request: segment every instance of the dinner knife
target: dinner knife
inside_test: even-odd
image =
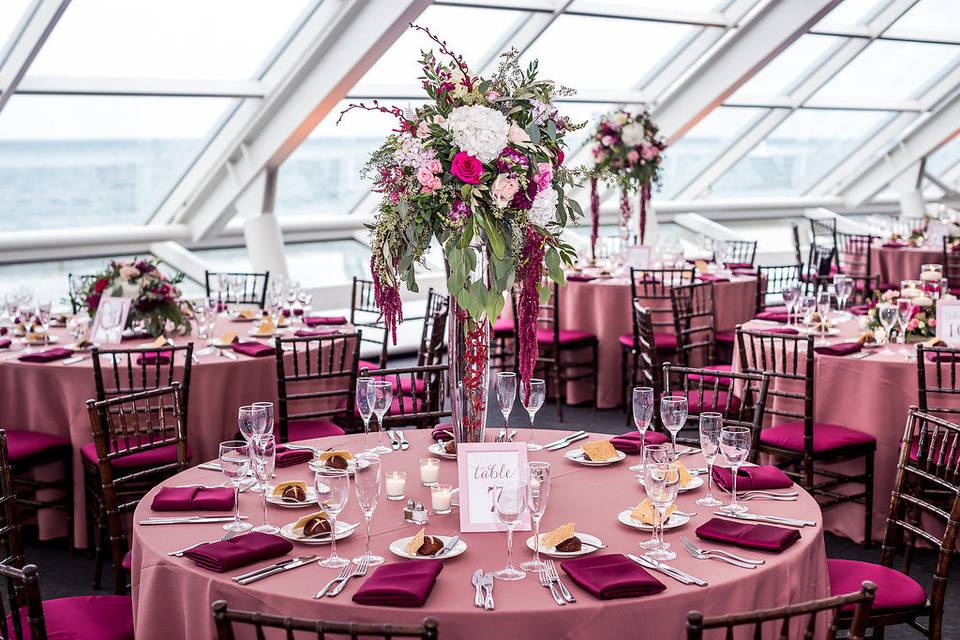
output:
[[[681,570],[661,562],[647,558],[642,558],[643,561],[647,562],[651,566],[668,574],[671,572],[677,576],[683,581],[688,581],[687,583],[702,587],[708,586],[707,582]]]
[[[472,583],[475,587],[475,607],[480,608],[484,608],[484,596],[482,592],[482,584],[484,572],[482,568],[475,571],[472,577]]]
[[[439,558],[445,555],[449,552],[458,544],[460,540],[459,536],[455,535],[448,540],[441,549],[436,552],[433,556],[433,558]]]
[[[144,526],[153,525],[182,524],[215,523],[232,521],[235,516],[218,516],[214,517],[191,517],[169,518],[150,518],[139,521],[139,524]],[[247,516],[240,516],[241,519],[247,519]]]
[[[581,430],[566,436],[555,441],[545,444],[543,448],[548,448],[560,445],[575,437],[586,434],[587,433]]]
[[[657,565],[648,560],[648,559],[630,554],[625,555],[631,560],[645,568],[657,571],[666,575],[681,583],[689,585],[693,584],[689,578],[683,577],[669,568]]]
[[[273,569],[284,566],[297,560],[297,558],[288,558],[278,562],[255,569],[233,577],[234,581],[248,578]]]
[[[494,577],[492,572],[488,572],[484,574],[482,583],[485,593],[484,609],[490,611],[494,610],[494,599],[493,595],[494,585]]]
[[[774,516],[746,513],[729,513],[717,511],[715,515],[736,519],[748,521],[763,522],[780,525],[801,528],[808,526],[812,527],[818,525],[815,521]]]
[[[239,585],[248,585],[276,574],[288,571],[298,567],[303,566],[318,556],[310,555],[297,558],[293,561],[281,567],[276,567],[273,569],[260,573],[248,578],[240,579],[234,579]]]

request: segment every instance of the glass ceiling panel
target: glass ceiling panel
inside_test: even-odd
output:
[[[847,27],[867,24],[884,6],[888,4],[890,0],[845,0],[830,12],[816,25],[814,29],[834,27]]]
[[[823,61],[844,39],[839,37],[805,34],[799,38],[773,60],[760,69],[761,70],[731,96],[730,100],[734,101],[748,97],[779,95],[788,95],[811,70],[819,66]]]
[[[232,100],[215,98],[183,98],[59,96],[14,95],[0,114],[0,230],[62,228],[145,222],[195,158]]]
[[[720,11],[730,4],[730,0],[683,0],[679,2],[675,0],[606,0],[601,4],[612,7],[621,7],[631,14],[642,14],[644,9],[652,9],[661,10],[665,9],[680,10],[691,13],[700,12]],[[574,0],[570,6],[570,10],[577,10],[586,11],[596,7],[596,0]]]
[[[855,111],[799,109],[792,114],[767,137],[710,187],[712,197],[760,197],[801,195],[840,163],[870,135],[895,115],[887,112],[861,112]]]
[[[71,3],[30,68],[28,76],[86,76],[146,79],[251,79],[258,72],[270,53],[313,0],[167,0],[86,0]]]
[[[0,2],[0,63],[2,63],[4,55],[10,43],[9,41],[15,29],[19,26],[24,15],[25,10],[31,5],[33,0],[4,0]]]
[[[624,91],[637,88],[647,75],[672,56],[677,49],[703,29],[686,25],[649,22],[638,20],[563,15],[557,19],[523,56],[524,64],[536,58],[540,61],[541,76],[580,91],[591,90],[611,90]],[[638,55],[637,44],[642,42],[647,55]],[[604,55],[585,56],[585,52],[600,52]]]
[[[833,100],[906,100],[919,97],[929,85],[960,60],[960,46],[956,45],[878,40],[872,43],[817,92],[810,100],[826,104]]]
[[[895,22],[885,35],[896,36],[920,36],[934,38],[942,38],[957,39],[960,35],[958,28],[960,24],[960,3],[955,0],[921,0]]]
[[[940,176],[944,173],[957,165],[960,161],[960,135],[958,135],[927,157],[925,167],[925,171],[936,176]]]
[[[476,73],[482,73],[481,66],[488,55],[499,55],[498,49],[504,38],[512,33],[529,14],[517,11],[447,6],[430,6],[416,19],[415,23],[428,28],[440,39],[445,41],[454,52],[464,57],[469,67]],[[439,60],[442,56],[437,46],[426,34],[408,28],[363,77],[357,85],[355,90],[362,91],[374,86],[392,85],[419,90],[421,70],[419,63],[420,51],[432,49]]]

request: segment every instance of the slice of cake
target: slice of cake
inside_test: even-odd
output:
[[[677,462],[677,466],[679,471],[679,484],[681,488],[686,487],[692,480],[694,476],[688,471],[684,464]]]
[[[257,334],[262,335],[271,335],[275,332],[276,328],[271,318],[269,316],[263,318],[259,325],[257,330]]]
[[[259,315],[258,311],[250,309],[242,309],[237,312],[237,317],[246,320],[252,320],[256,319]]]
[[[273,490],[272,495],[276,497],[280,497],[284,502],[304,502],[307,498],[307,487],[305,482],[299,481],[289,481],[278,484]]]
[[[328,467],[338,469],[347,469],[349,466],[349,460],[353,459],[352,454],[346,450],[339,450],[320,453],[318,459],[320,463]]]
[[[406,546],[406,552],[411,555],[416,555],[418,551],[425,541],[425,528],[421,528],[411,539]]]
[[[575,523],[567,523],[541,536],[540,545],[545,548],[553,548],[557,551],[564,552],[575,552],[580,550],[582,545],[581,541],[575,535]]]
[[[590,461],[597,462],[601,462],[618,458],[617,452],[609,440],[600,440],[602,441],[588,442],[582,446],[583,453]]]
[[[302,536],[307,537],[328,534],[331,532],[331,525],[326,515],[322,512],[316,512],[300,518],[295,524],[293,528],[294,532],[300,531]]]
[[[235,343],[239,341],[239,337],[237,333],[232,331],[228,331],[221,336],[220,340],[221,344],[231,344]]]
[[[650,499],[646,498],[631,511],[630,516],[633,519],[642,522],[646,524],[653,525],[657,514],[656,508]],[[667,520],[677,508],[676,504],[671,504],[667,509],[665,515]]]
[[[444,545],[441,539],[436,536],[430,536],[425,534],[425,528],[421,528],[419,532],[410,540],[406,547],[406,552],[411,555],[432,556],[441,550]]]

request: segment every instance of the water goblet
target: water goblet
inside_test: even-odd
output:
[[[684,396],[663,396],[660,402],[660,412],[661,422],[671,435],[672,446],[674,461],[678,457],[676,453],[676,436],[685,424],[688,416],[688,399]]]
[[[364,450],[369,450],[369,423],[373,413],[374,396],[373,385],[374,379],[367,377],[359,377],[357,381],[355,400],[357,411],[363,422],[364,428],[362,445]]]
[[[551,480],[550,463],[537,461],[527,463],[526,470],[527,500],[534,527],[534,559],[521,563],[521,567],[524,571],[533,572],[543,571],[546,565],[540,558],[540,523],[545,511],[549,497]]]
[[[516,374],[513,372],[507,372],[503,371],[497,373],[496,385],[498,401],[501,413],[504,419],[504,428],[505,438],[509,438],[509,417],[516,398]]]
[[[834,276],[834,286],[838,302],[838,306],[840,311],[845,318],[849,318],[850,314],[845,311],[847,300],[852,293],[854,288],[853,281],[850,277],[842,274],[838,274]]]
[[[649,387],[638,387],[633,388],[632,397],[633,421],[641,436],[640,443],[640,458],[641,462],[636,470],[642,474],[642,467],[644,458],[645,440],[645,435],[650,425],[652,419],[654,407],[654,390]]]
[[[783,301],[787,311],[787,322],[788,326],[792,324],[793,315],[800,295],[799,286],[791,285],[784,288],[782,292]]]
[[[644,451],[642,463],[636,467],[630,468],[639,470],[639,473],[634,472],[642,486],[645,482],[645,469],[647,464],[666,463],[673,461],[673,456],[669,446],[665,443],[646,446]],[[661,547],[661,542],[657,539],[655,528],[652,529],[650,538],[646,541],[639,543],[640,547],[646,549],[656,549]],[[670,547],[669,543],[663,543],[665,549]]]
[[[496,516],[505,526],[507,530],[507,563],[506,567],[495,572],[494,577],[501,580],[510,581],[523,579],[527,576],[523,571],[513,566],[512,561],[513,531],[522,519],[527,510],[527,488],[523,482],[511,480],[497,485],[494,490],[495,499],[494,508]]]
[[[905,344],[908,324],[909,324],[913,314],[913,301],[909,298],[898,298],[896,302],[897,306],[897,314],[899,325],[899,329],[898,344]]]
[[[346,505],[349,497],[349,476],[347,470],[330,468],[325,467],[315,472],[314,481],[318,505],[330,522],[331,530],[331,552],[328,557],[318,562],[319,565],[328,568],[339,568],[351,564],[349,560],[338,555],[336,547],[336,519]]]
[[[876,306],[877,312],[877,316],[885,331],[884,343],[885,347],[881,352],[885,355],[892,355],[894,352],[889,347],[891,331],[898,321],[898,311],[895,305],[888,303],[881,303]]]
[[[529,417],[531,433],[527,445],[527,451],[537,451],[542,450],[543,446],[533,441],[533,433],[535,416],[544,403],[546,391],[545,382],[543,379],[538,379],[534,378],[529,381],[529,388],[525,393],[522,388],[520,392],[522,404],[528,413]]]
[[[365,552],[352,561],[357,564],[364,562],[369,566],[374,566],[384,563],[384,558],[378,555],[373,554],[370,547],[371,537],[370,524],[379,501],[381,490],[381,462],[380,457],[368,452],[357,454],[354,483],[358,503],[363,513],[366,527]]]
[[[656,509],[656,514],[654,526],[655,533],[659,529],[658,546],[647,551],[644,555],[655,560],[672,560],[677,557],[675,552],[670,551],[664,540],[663,531],[666,518],[666,510],[675,502],[679,489],[680,479],[679,466],[675,463],[650,463],[645,465],[644,474],[644,484],[646,493]]]
[[[813,296],[805,295],[798,300],[798,316],[803,319],[804,323],[809,326],[813,324],[813,315],[816,310],[816,300]]]
[[[714,507],[723,504],[713,494],[713,485],[712,474],[714,463],[719,451],[721,430],[723,421],[721,413],[711,412],[705,412],[700,415],[699,422],[699,431],[701,450],[707,464],[708,495],[696,500],[696,505]]]
[[[248,444],[252,442],[253,438],[264,434],[267,430],[267,413],[264,407],[258,407],[251,405],[241,406],[238,410],[238,426],[240,434]],[[263,486],[258,482],[250,489],[258,492],[263,490]],[[254,470],[250,469],[248,475],[252,475]]]
[[[751,432],[748,427],[731,426],[722,427],[720,437],[720,452],[726,464],[731,468],[732,478],[732,487],[731,502],[719,509],[728,513],[737,513],[746,512],[749,508],[737,502],[737,482],[738,470],[748,457],[751,447]]]
[[[378,419],[378,444],[370,450],[370,452],[379,455],[391,454],[392,450],[383,443],[383,435],[384,429],[383,422],[383,418],[390,408],[393,396],[393,390],[391,382],[384,380],[374,380],[371,382],[372,390],[372,408]]]
[[[820,319],[819,323],[821,338],[817,342],[817,346],[824,346],[828,344],[826,337],[829,330],[829,325],[828,320],[831,307],[831,295],[830,290],[826,287],[821,287],[817,294],[816,303],[816,309]]]
[[[193,309],[193,313],[197,331],[197,337],[200,339],[206,339],[210,337],[207,331],[208,326],[207,311],[204,305],[198,305]]]
[[[239,502],[239,489],[249,469],[250,463],[250,455],[248,442],[234,440],[220,443],[219,448],[219,462],[222,473],[227,481],[234,487],[235,499],[235,509],[234,520],[224,526],[225,531],[242,532],[251,529],[252,525],[240,519]]]
[[[263,488],[262,495],[262,524],[254,528],[253,531],[275,534],[279,532],[279,528],[269,523],[267,513],[267,487],[274,473],[276,458],[276,439],[272,432],[254,436],[250,442],[251,461],[255,477]]]

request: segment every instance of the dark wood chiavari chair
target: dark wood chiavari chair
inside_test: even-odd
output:
[[[726,639],[733,639],[735,627],[753,626],[753,638],[767,637],[763,630],[766,623],[768,633],[779,627],[777,638],[785,640],[791,637],[790,628],[799,617],[810,616],[803,630],[803,638],[811,640],[817,636],[817,615],[833,611],[824,640],[835,640],[843,610],[852,606],[853,610],[845,639],[850,640],[864,640],[867,620],[876,591],[876,585],[868,581],[864,581],[859,591],[842,595],[770,609],[707,618],[700,611],[691,611],[687,616],[687,640],[702,640],[706,631],[713,629],[726,629]]]
[[[631,267],[631,301],[639,300],[650,315],[657,349],[662,357],[670,357],[676,353],[677,339],[672,313],[670,288],[694,283],[694,273],[693,269],[640,269]],[[621,361],[630,358],[631,354],[639,352],[638,337],[639,328],[634,317],[631,333],[621,335],[619,339],[621,346]]]
[[[420,343],[417,356],[417,366],[439,364],[443,361],[444,337],[447,326],[449,311],[449,297],[436,292],[431,288],[428,293]]]
[[[847,276],[853,282],[853,286],[850,296],[846,302],[847,309],[852,305],[863,305],[873,300],[874,293],[879,290],[879,275],[871,276]],[[828,287],[833,285],[834,276],[830,275],[824,276],[817,276],[812,283],[812,294],[824,287]]]
[[[802,274],[804,271],[803,255],[801,243],[799,226],[795,223],[791,223],[791,227],[795,261],[796,265]]]
[[[941,262],[943,266],[943,276],[947,279],[950,292],[955,294],[960,292],[960,247],[956,246],[954,241],[948,237],[944,237],[943,241]]]
[[[387,640],[394,638],[419,638],[423,640],[435,640],[439,637],[437,620],[426,617],[421,625],[404,625],[381,623],[337,622],[327,622],[315,619],[305,619],[229,609],[228,603],[222,599],[211,604],[218,640],[235,640],[234,625],[252,627],[258,639],[266,637],[265,629],[280,629],[285,631],[287,640],[294,640],[296,631],[308,632],[301,637],[314,637],[321,640],[344,637],[356,640],[363,638],[383,638]]]
[[[837,223],[836,218],[830,217],[821,219],[810,219],[811,235],[811,244],[819,244],[823,246],[828,246],[837,247]]]
[[[816,498],[822,509],[846,502],[862,503],[865,508],[865,546],[872,545],[873,491],[873,475],[876,440],[868,434],[840,425],[816,422],[814,412],[814,339],[812,335],[798,336],[748,330],[738,326],[736,330],[741,371],[767,372],[771,380],[765,412],[776,423],[755,433],[753,452],[755,457],[758,453],[774,454],[788,475]],[[843,473],[823,466],[837,462],[861,459],[865,462],[863,474]],[[841,487],[860,484],[864,490],[850,493],[836,490]],[[819,482],[815,476],[825,478]]]
[[[276,434],[280,442],[296,441],[343,434],[349,431],[356,431],[355,403],[356,381],[358,376],[359,354],[363,335],[359,332],[315,337],[276,337],[275,347],[277,368],[278,404]]]
[[[381,369],[387,367],[387,357],[388,341],[390,332],[382,320],[382,315],[376,300],[374,282],[354,277],[352,284],[350,323],[356,327],[362,328],[365,337],[361,338],[361,349],[364,344],[376,345],[379,352],[378,359],[374,362],[363,362],[363,366],[372,369]]]
[[[662,369],[656,345],[651,313],[645,308],[640,300],[634,299],[632,306],[633,323],[636,328],[636,349],[622,350],[621,367],[621,397],[626,416],[626,424],[631,425],[631,388],[637,386],[643,386],[658,389],[662,388]]]
[[[876,239],[873,235],[836,232],[838,253],[837,258],[839,270],[843,273],[852,277],[858,276],[867,277],[873,275],[871,250]]]
[[[757,267],[758,276],[756,290],[756,313],[767,311],[779,310],[786,311],[783,301],[783,291],[792,286],[799,286],[800,280],[801,267],[797,265],[766,265]]]
[[[677,340],[677,362],[683,366],[704,366],[726,371],[731,371],[730,365],[718,365],[717,361],[714,292],[712,281],[672,287],[670,291],[672,312]]]
[[[516,337],[514,333],[514,324],[512,319],[501,317],[491,327],[490,364],[492,370],[517,370],[516,355]]]
[[[68,298],[70,302],[73,314],[79,313],[84,307],[84,303],[80,296],[95,280],[96,276],[92,274],[78,274],[68,273]]]
[[[125,514],[134,510],[142,497],[157,483],[186,469],[189,461],[180,384],[174,381],[170,386],[99,400],[87,400],[87,407],[97,455],[100,489],[93,498],[100,501],[97,511],[98,517],[105,517],[113,566],[116,594],[124,592],[129,564],[125,557],[127,550],[126,519]],[[104,542],[102,533],[98,540],[97,552],[100,557]],[[176,454],[172,457],[168,456],[171,450]]]
[[[960,426],[912,407],[908,413],[879,564],[850,560],[828,559],[831,588],[839,591],[854,580],[870,579],[878,584],[877,595],[866,626],[873,629],[873,638],[882,638],[884,627],[906,623],[932,640],[943,639],[943,614],[950,571],[960,524]],[[917,543],[933,546],[938,551],[929,597],[923,587],[909,575]],[[950,496],[946,504],[928,499],[934,494]],[[897,556],[902,553],[901,571],[894,568]],[[924,627],[917,618],[928,618],[928,626]]]
[[[270,272],[215,272],[205,271],[205,296],[210,297],[216,296],[222,302],[228,304],[257,304],[261,309],[265,308],[267,288],[269,281]],[[221,288],[218,281],[222,276],[230,279],[230,285],[226,288]],[[239,291],[236,289],[239,282]]]
[[[450,409],[444,409],[446,386],[445,382],[448,366],[442,363],[412,367],[372,370],[360,369],[359,378],[369,377],[389,381],[394,390],[394,395],[390,409],[377,429],[387,429],[405,426],[417,428],[428,428],[437,425],[441,418],[448,418],[452,415]]]
[[[686,397],[688,401],[688,422],[697,423],[702,412],[717,412],[723,416],[725,426],[742,426],[750,428],[752,433],[759,431],[764,418],[768,392],[769,378],[767,372],[724,372],[721,377],[712,369],[676,366],[666,362],[663,366],[663,395]]]
[[[811,285],[817,277],[830,276],[834,268],[837,250],[835,246],[827,246],[814,243],[810,245],[806,270],[801,276],[801,280]]]
[[[758,242],[745,240],[724,240],[725,250],[723,260],[724,265],[754,267],[756,253]]]
[[[960,348],[942,347],[930,347],[917,343],[917,360],[919,407],[920,411],[948,418],[955,414],[960,414]]]

